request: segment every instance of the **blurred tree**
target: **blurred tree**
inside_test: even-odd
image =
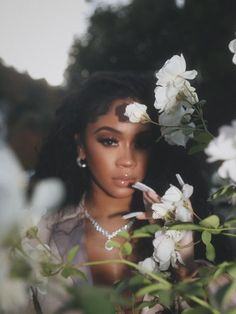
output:
[[[25,169],[30,170],[34,169],[43,138],[47,133],[49,129],[55,109],[60,105],[62,97],[64,93],[61,88],[50,87],[45,80],[34,80],[27,74],[19,74],[14,68],[5,66],[0,60],[0,101],[1,105],[7,113],[8,129],[9,127],[8,137],[9,143],[14,150]]]
[[[236,31],[236,0],[186,0],[185,6],[181,9],[177,7],[175,0],[133,0],[130,4],[119,8],[105,7],[98,7],[90,19],[90,24],[86,36],[75,39],[70,52],[69,65],[65,74],[68,88],[76,88],[81,81],[94,71],[105,70],[130,70],[151,73],[160,68],[167,59],[175,54],[184,53],[189,69],[196,68],[199,72],[197,84],[200,97],[208,100],[206,116],[209,121],[209,127],[214,131],[221,124],[230,122],[235,115],[236,91],[235,87],[236,77],[236,68],[232,63],[232,55],[228,49],[228,42],[234,38],[234,31]]]

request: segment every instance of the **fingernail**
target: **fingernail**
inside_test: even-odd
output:
[[[153,198],[157,198],[160,199],[159,195],[154,191],[152,190],[153,191],[148,191],[147,193],[149,197]]]

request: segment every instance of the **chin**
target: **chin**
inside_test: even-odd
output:
[[[121,198],[119,199],[130,197],[132,197],[134,193],[134,189],[130,188],[124,188],[122,189],[118,190],[120,191],[113,191],[110,193],[109,194],[115,198]]]

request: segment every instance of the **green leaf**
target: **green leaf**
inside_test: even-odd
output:
[[[228,304],[232,298],[235,293],[236,289],[236,282],[234,281],[226,284],[217,291],[215,298],[223,308],[224,306],[224,305]]]
[[[61,273],[61,274],[64,278],[73,277],[77,277],[81,278],[85,280],[87,280],[87,278],[85,274],[81,271],[78,269],[74,267],[69,266],[65,266]]]
[[[194,136],[194,140],[198,142],[199,143],[203,143],[207,144],[212,140],[212,136],[208,133],[204,131],[200,131],[202,132],[195,132]]]
[[[231,309],[226,311],[225,310],[225,314],[236,314],[236,309]]]
[[[236,227],[236,218],[233,218],[224,222],[224,227]]]
[[[218,216],[216,215],[212,215],[200,221],[199,224],[204,227],[209,228],[218,228],[220,224],[220,221]]]
[[[197,306],[199,307],[197,307],[186,309],[181,313],[183,314],[213,314],[214,312],[205,308],[206,307]]]
[[[201,237],[204,244],[207,245],[211,242],[212,237],[211,233],[207,231],[203,231]]]
[[[208,260],[213,261],[214,261],[215,257],[215,249],[213,245],[211,243],[212,236],[210,232],[206,231],[203,231],[201,236],[202,240],[205,245],[206,249],[206,256]]]
[[[119,232],[118,235],[119,236],[124,238],[128,240],[130,239],[130,235],[128,231],[127,230],[123,230]]]
[[[150,309],[155,306],[158,302],[157,300],[159,299],[156,298],[150,301],[142,301],[135,309],[139,311],[143,309],[143,308],[148,307]],[[141,312],[137,312],[139,313]]]
[[[194,143],[188,151],[188,154],[191,155],[198,153],[202,151],[206,148],[207,145],[203,143],[196,143],[195,145]]]
[[[157,284],[152,284],[143,288],[138,291],[136,295],[138,296],[136,297],[140,297],[146,295],[144,294],[149,294],[155,292],[159,293],[159,290],[166,290],[170,289],[170,285],[165,285],[162,283],[155,283]]]
[[[234,263],[230,264],[226,269],[226,272],[235,279],[236,279],[236,263]]]
[[[134,288],[140,288],[144,286],[145,284],[145,286],[151,283],[151,281],[144,276],[140,274],[136,275],[135,276],[130,278],[128,282],[129,286],[129,287]]]
[[[122,245],[118,242],[113,240],[109,240],[109,242],[108,246],[110,247],[119,249],[121,246]]]
[[[62,264],[61,263],[57,264],[48,262],[42,262],[41,265],[41,269],[42,275],[47,277],[52,276],[53,276],[58,273],[61,269],[62,268]]]
[[[234,185],[227,185],[222,187],[212,194],[208,199],[209,201],[213,201],[218,200],[224,198],[233,197],[231,196],[236,195],[236,186]]]
[[[167,307],[167,308],[171,308],[170,307],[174,302],[174,292],[171,288],[170,290],[162,290],[158,292],[159,300],[160,300],[160,304],[161,304]]]
[[[206,131],[202,130],[203,131],[198,131],[194,132],[194,139],[195,143],[193,144],[192,145],[188,152],[188,154],[192,154],[197,153],[204,150],[207,146],[212,138],[212,136],[208,133]]]
[[[118,295],[117,297],[112,291],[107,288],[99,287],[90,287],[82,286],[84,287],[79,289],[78,296],[76,296],[76,301],[83,313],[90,314],[100,313],[103,314],[114,314],[116,313],[115,309],[114,300],[116,304],[120,304],[119,303]]]
[[[213,261],[215,260],[215,255],[216,257],[215,250],[214,246],[210,243],[207,245],[206,246],[206,256],[208,260]]]
[[[184,298],[184,296],[192,294],[193,295],[204,298],[206,295],[206,294],[202,286],[202,283],[198,282],[192,282],[190,285],[189,282],[181,282],[176,285],[176,289]]]
[[[125,242],[125,243],[121,245],[121,252],[123,256],[127,256],[131,254],[132,252],[132,246],[129,242]]]
[[[79,245],[76,245],[74,246],[68,251],[66,259],[68,263],[72,263],[77,254],[79,250]]]

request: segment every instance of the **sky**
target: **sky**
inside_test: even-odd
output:
[[[79,37],[86,33],[86,29],[88,25],[88,19],[98,4],[104,5],[109,4],[116,5],[129,3],[131,0],[105,0],[101,1],[97,0],[90,1],[82,0],[0,0],[0,58],[5,65],[14,67],[20,72],[26,72],[35,79],[45,78],[50,85],[59,85],[63,84],[63,74],[68,62],[68,53],[75,37]]]

